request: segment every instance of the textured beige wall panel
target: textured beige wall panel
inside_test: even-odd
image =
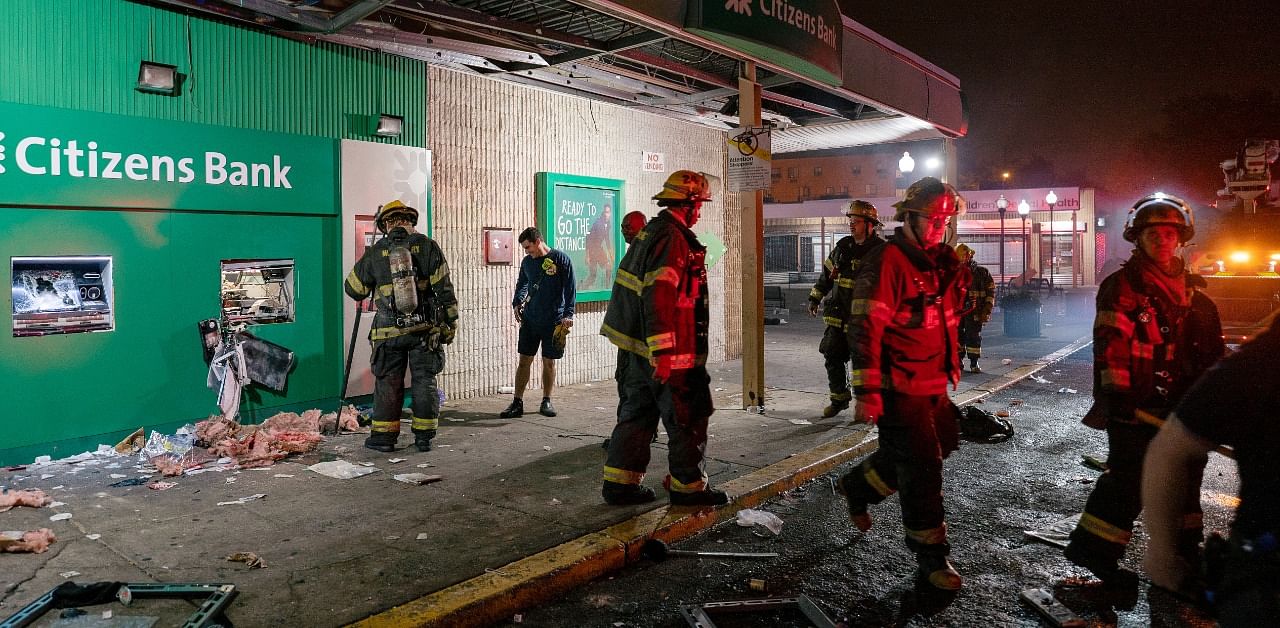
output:
[[[433,203],[435,236],[448,256],[460,301],[461,333],[449,352],[441,384],[451,399],[491,394],[515,381],[517,327],[510,306],[518,265],[484,265],[481,234],[484,227],[506,227],[518,231],[535,224],[535,173],[546,171],[625,180],[625,210],[638,209],[653,217],[658,211],[650,199],[672,170],[687,168],[724,176],[724,141],[719,131],[621,107],[434,67],[429,74],[428,146],[433,152]],[[739,355],[740,259],[736,197],[719,192],[705,207],[695,232],[715,232],[730,250],[710,273],[712,310],[711,361],[716,362]],[[579,303],[566,354],[558,365],[558,384],[594,382],[611,389],[617,350],[598,334],[606,302]],[[642,152],[664,152],[667,173],[642,173]],[[527,398],[536,399],[541,378],[536,362]]]

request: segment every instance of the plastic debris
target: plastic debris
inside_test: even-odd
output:
[[[132,454],[137,452],[143,448],[146,444],[144,428],[140,427],[134,432],[116,444],[113,450],[120,454]]]
[[[554,480],[566,480],[571,479],[571,475],[555,475],[550,477],[547,479]]]
[[[306,469],[325,476],[337,479],[352,479],[373,473],[380,470],[371,466],[356,465],[344,460],[334,460],[318,463],[305,468]]]
[[[1077,394],[1078,391],[1075,389],[1064,387],[1056,391],[1061,394],[1065,393],[1066,394]]]
[[[737,512],[736,524],[743,527],[751,527],[759,524],[769,530],[773,535],[780,535],[783,525],[783,520],[775,514],[766,511],[751,509],[744,509]]]
[[[250,552],[236,552],[226,556],[226,561],[237,562],[242,562],[246,564],[249,569],[258,569],[266,567],[265,561],[254,553]]]
[[[811,421],[804,419],[789,419],[789,423],[796,425],[812,425]]]
[[[95,533],[94,534],[90,534],[86,535],[86,539],[91,540],[97,540],[101,538],[101,534]]]
[[[499,394],[510,394],[514,393],[514,386],[501,386],[497,388]]]
[[[1050,381],[1044,378],[1037,375],[1031,375],[1030,378],[1035,381],[1039,383],[1046,384],[1051,383]]]
[[[111,473],[113,474],[109,474],[109,477],[113,479],[125,478],[129,476],[123,474],[115,473]]]
[[[401,458],[390,458],[389,460],[388,458],[388,463],[393,464],[403,462],[407,459]]]
[[[296,477],[292,474],[288,474],[278,473],[273,475],[273,477],[278,478],[291,478]]]
[[[109,484],[110,487],[123,487],[143,485],[148,483],[148,478],[128,478]],[[112,474],[111,478],[117,477],[118,474]],[[121,475],[118,477],[126,477]]]
[[[246,496],[233,501],[219,502],[217,504],[218,506],[229,505],[241,505],[246,503],[252,501],[264,498],[268,495],[264,494],[255,494],[253,495]]]
[[[70,519],[73,517],[72,513],[60,513],[49,517],[50,521],[61,521]]]
[[[74,571],[60,572],[58,576],[65,578],[70,578],[81,575],[81,572],[76,571],[72,570]]]
[[[420,473],[406,473],[394,475],[393,479],[398,481],[416,485],[422,485],[437,482],[442,480],[444,476],[436,475],[431,475]]]
[[[1076,514],[1055,522],[1046,527],[1035,530],[1024,530],[1024,536],[1058,547],[1066,547],[1070,534],[1078,524],[1080,515]]]
[[[1012,359],[1006,358],[1001,360],[1001,364],[1004,365],[1009,365],[1012,363]]]

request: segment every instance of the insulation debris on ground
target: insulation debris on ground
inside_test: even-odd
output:
[[[53,531],[47,528],[42,528],[32,531],[8,531],[0,532],[0,552],[11,553],[42,553],[46,551],[51,543],[56,542],[56,537]]]
[[[0,512],[5,512],[16,506],[22,506],[36,508],[43,507],[50,504],[54,500],[41,490],[37,489],[25,489],[23,490],[15,490],[0,492]]]
[[[154,490],[167,490],[174,487],[178,486],[178,484],[174,482],[158,481],[147,484],[148,488]]]
[[[236,552],[226,556],[226,561],[237,562],[243,562],[251,569],[258,569],[266,567],[265,561],[254,553],[250,552]]]

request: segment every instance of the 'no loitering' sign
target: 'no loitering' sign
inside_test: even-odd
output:
[[[771,152],[769,127],[739,127],[728,133],[726,139],[728,146],[727,156],[726,187],[730,192],[744,192],[768,189],[771,185]]]

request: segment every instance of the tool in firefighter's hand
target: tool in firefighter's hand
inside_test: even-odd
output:
[[[676,550],[670,549],[666,543],[659,539],[652,538],[645,541],[641,548],[641,555],[645,558],[656,562],[660,562],[671,556],[686,557],[731,558],[774,558],[779,556],[777,552],[755,553],[733,552],[711,552]]]
[[[1144,410],[1139,409],[1135,411],[1135,416],[1140,422],[1157,427],[1163,427],[1166,421]],[[1219,445],[1212,450],[1235,461],[1234,450],[1229,447]]]

